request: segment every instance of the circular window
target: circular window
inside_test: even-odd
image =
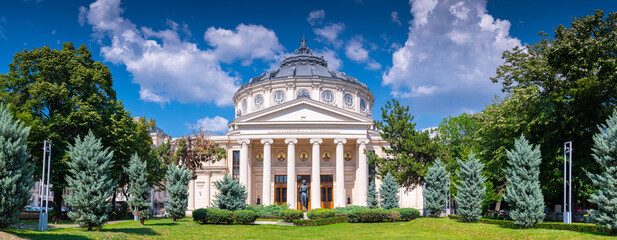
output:
[[[285,101],[285,94],[284,92],[279,90],[280,91],[275,92],[273,96],[274,103],[279,104]]]
[[[244,99],[242,102],[242,107],[243,111],[246,111],[248,107],[248,104],[247,99]]]
[[[334,102],[334,96],[332,92],[328,90],[322,92],[322,101],[330,104]]]
[[[346,107],[352,107],[353,105],[353,96],[350,94],[345,94],[344,98],[344,102]]]
[[[302,89],[298,91],[296,99],[297,98],[309,98],[310,100],[310,94],[308,90],[306,89]]]
[[[261,108],[263,105],[264,100],[262,95],[260,94],[256,96],[254,100],[254,104],[255,108]]]
[[[360,110],[361,112],[365,112],[366,110],[366,103],[364,99],[361,99],[360,102]]]

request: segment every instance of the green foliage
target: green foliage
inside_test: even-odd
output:
[[[590,224],[582,223],[574,223],[566,224],[558,222],[543,222],[535,225],[534,228],[549,229],[565,230],[581,232],[589,232],[606,234],[611,232],[607,228]],[[515,228],[518,227],[513,221],[507,220],[501,220],[485,218],[481,218],[479,221],[486,224],[491,224],[509,227]],[[464,221],[464,217],[450,214],[448,217],[455,220]]]
[[[378,222],[382,222],[387,219],[389,215],[389,211],[388,211],[384,209],[377,208],[375,209],[357,209],[347,213],[347,216],[348,222],[353,223],[365,223]]]
[[[445,208],[446,206],[448,190],[447,185],[447,181],[449,178],[449,173],[446,172],[446,169],[442,162],[438,159],[439,160],[435,161],[433,166],[428,169],[427,176],[425,177],[426,183],[426,188],[424,192],[424,199],[428,218],[429,217],[439,217],[441,213]]]
[[[113,164],[113,152],[108,149],[104,149],[100,140],[96,138],[91,131],[83,138],[77,137],[74,144],[69,146],[69,154],[71,159],[68,163],[70,176],[67,177],[69,194],[66,199],[66,204],[74,210],[68,213],[68,216],[81,226],[90,230],[101,227],[108,219],[108,213],[111,207],[107,200],[112,196],[113,187],[116,183],[112,178],[110,170]]]
[[[587,173],[593,184],[597,190],[591,195],[589,202],[593,203],[598,209],[591,212],[591,219],[600,226],[606,227],[613,235],[617,234],[617,110],[607,119],[606,124],[598,126],[599,133],[594,136],[593,158],[602,168],[601,173],[595,174],[588,172]]]
[[[379,131],[381,138],[388,143],[388,148],[382,147],[384,154],[388,158],[370,158],[369,164],[374,164],[382,176],[391,173],[399,184],[405,187],[411,187],[422,184],[428,167],[436,158],[437,150],[437,146],[429,136],[429,132],[418,132],[415,128],[416,124],[412,122],[414,118],[410,113],[408,106],[403,106],[396,100],[394,99],[386,103],[382,110],[382,117],[383,121],[375,121],[374,124]]]
[[[388,213],[387,220],[391,222],[396,222],[399,218],[400,220],[401,215],[399,211],[393,210],[392,210],[388,211]]]
[[[197,222],[201,224],[232,224],[235,218],[235,214],[233,212],[226,210],[214,208],[203,208],[195,210],[192,214],[193,216],[193,221]]]
[[[285,221],[286,222],[291,222],[296,219],[302,219],[303,217],[304,212],[300,210],[296,210],[288,209],[286,210],[284,210],[279,213],[279,217]]]
[[[468,161],[458,160],[460,166],[460,170],[457,175],[461,180],[461,184],[457,186],[458,193],[455,199],[459,207],[457,211],[460,215],[464,217],[465,221],[472,222],[476,222],[481,218],[482,210],[482,202],[486,189],[484,183],[487,179],[481,174],[484,166],[475,156],[475,155],[472,151],[468,156]]]
[[[330,218],[335,217],[335,211],[331,209],[314,209],[309,211],[308,210],[307,217],[310,219],[319,219]]]
[[[238,210],[242,210],[246,208],[246,201],[248,194],[244,186],[240,185],[238,179],[233,179],[226,174],[222,180],[214,182],[215,186],[219,192],[215,196],[214,203],[218,208],[233,211]]]
[[[329,225],[339,223],[347,222],[347,217],[333,217],[331,218],[319,219],[299,220],[293,220],[294,225],[297,226],[316,226]]]
[[[0,106],[0,205],[0,230],[18,222],[21,210],[27,205],[31,195],[30,190],[34,184],[32,177],[32,170],[27,162],[28,156],[28,144],[27,139],[30,132],[30,128],[20,121],[14,121],[12,116],[8,109],[4,106]]]
[[[335,213],[338,214],[346,214],[354,210],[359,209],[368,209],[368,207],[361,206],[349,205],[351,206],[341,207],[334,208]]]
[[[69,168],[67,164],[70,160],[68,150],[72,140],[91,131],[98,136],[105,136],[101,139],[102,145],[114,151],[113,164],[110,168],[113,178],[118,180],[118,186],[126,186],[128,179],[123,170],[134,151],[143,159],[147,159],[152,143],[149,134],[149,125],[141,125],[138,121],[134,121],[130,113],[124,109],[122,102],[116,99],[116,93],[113,88],[113,79],[107,66],[100,62],[92,60],[92,55],[84,44],[76,50],[72,43],[64,43],[61,50],[52,49],[48,46],[23,51],[15,54],[8,73],[0,75],[0,101],[10,105],[15,117],[31,127],[31,132],[28,138],[28,151],[34,154],[28,158],[35,168],[35,177],[40,178],[42,157],[40,151],[43,147],[43,141],[49,139],[54,143],[51,163],[54,170],[50,180],[53,187],[55,205],[63,205],[63,192],[67,187],[67,178]],[[60,213],[60,208],[55,208],[56,213]],[[149,170],[155,168],[148,166]]]
[[[169,195],[166,200],[168,204],[165,206],[166,214],[175,220],[185,217],[186,210],[188,205],[188,186],[191,176],[191,174],[189,170],[183,167],[178,167],[174,165],[170,165],[167,170],[167,176],[166,178],[168,182],[167,189]]]
[[[254,223],[258,217],[258,215],[255,211],[249,210],[236,210],[235,212],[234,210],[235,220],[238,224],[241,224],[246,225]]]
[[[128,191],[130,195],[128,202],[129,206],[133,211],[133,215],[138,217],[143,226],[144,221],[150,218],[152,215],[150,208],[150,187],[147,181],[147,165],[145,161],[142,162],[137,154],[134,154],[129,162],[129,167],[123,169],[127,174],[129,178],[129,187]]]
[[[393,208],[395,209],[391,209],[391,211],[396,211],[400,213],[400,219],[408,221],[413,220],[419,217],[420,215],[420,211],[416,209],[410,208]]]
[[[367,196],[367,206],[370,208],[375,208],[379,207],[377,192],[375,184],[376,183],[372,180],[371,180],[368,187]]]
[[[398,201],[398,195],[399,187],[392,175],[389,172],[384,179],[383,183],[381,184],[380,191],[381,202],[380,206],[385,209],[399,208]]]
[[[544,199],[540,187],[539,177],[540,171],[539,166],[542,160],[539,146],[532,146],[523,135],[519,139],[515,140],[514,149],[507,151],[508,161],[508,165],[506,171],[506,177],[509,184],[506,186],[507,194],[505,198],[511,208],[509,216],[514,220],[515,224],[525,228],[532,227],[538,223],[542,222],[545,215],[544,210]]]
[[[260,216],[278,216],[281,211],[289,209],[287,205],[285,204],[280,205],[276,204],[271,204],[273,205],[262,206],[264,205],[247,205],[246,209],[249,210],[255,211]]]
[[[582,17],[574,18],[570,24],[557,26],[553,37],[547,37],[547,34],[541,33],[542,40],[534,44],[504,52],[503,56],[505,63],[497,69],[497,75],[492,81],[501,83],[503,92],[512,93],[521,89],[532,88],[537,92],[529,102],[520,104],[528,107],[517,107],[518,112],[512,112],[504,116],[513,115],[526,116],[525,121],[512,121],[512,126],[517,126],[525,132],[519,132],[513,136],[502,136],[511,139],[521,134],[528,136],[529,140],[541,145],[542,159],[540,178],[543,193],[549,205],[562,203],[562,190],[553,186],[563,185],[562,179],[555,176],[563,176],[563,169],[559,167],[563,161],[563,141],[572,140],[577,150],[572,153],[575,160],[572,165],[573,199],[573,209],[579,204],[585,204],[593,190],[592,182],[584,172],[583,168],[593,172],[600,172],[600,166],[591,158],[594,132],[595,127],[608,118],[617,104],[617,62],[614,55],[617,50],[617,39],[614,34],[617,30],[617,12],[608,13],[598,10],[593,14]]]

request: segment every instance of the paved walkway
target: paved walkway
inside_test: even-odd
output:
[[[263,225],[279,225],[290,226],[294,226],[293,223],[288,223],[281,220],[277,221],[255,221],[254,224]]]

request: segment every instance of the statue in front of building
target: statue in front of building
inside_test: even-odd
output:
[[[300,187],[299,186],[300,200],[302,209],[300,210],[307,211],[308,211],[309,193],[309,188],[307,184],[306,185],[306,180],[302,180],[302,183]]]

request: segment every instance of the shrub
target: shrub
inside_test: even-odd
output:
[[[455,215],[454,214],[450,214],[449,216],[448,214],[448,218],[452,219],[457,220],[463,221],[465,219],[461,216]]]
[[[289,209],[287,205],[285,204],[280,205],[274,204],[272,205],[265,206],[261,205],[256,205],[254,206],[250,205],[245,209],[254,211],[260,216],[278,216],[281,211]]]
[[[390,210],[387,217],[390,222],[394,222],[398,220],[399,219],[401,215],[400,212],[399,212],[395,210]]]
[[[286,222],[291,222],[296,219],[301,219],[303,216],[303,212],[300,210],[293,210],[287,209],[289,210],[284,210],[279,213],[279,217],[285,221]]]
[[[348,222],[353,223],[362,223],[377,222],[381,222],[385,220],[388,216],[389,215],[388,211],[387,211],[383,209],[357,209],[352,211],[347,214]]]
[[[332,218],[319,219],[303,220],[293,220],[294,225],[297,226],[318,226],[334,224],[339,223],[347,222],[347,218],[345,217],[336,217]]]
[[[399,186],[392,175],[389,172],[384,179],[383,183],[381,185],[379,193],[381,201],[380,206],[385,209],[399,208],[398,202],[399,198],[398,199],[398,194]]]
[[[208,224],[206,223],[215,224],[229,224],[233,223],[235,216],[233,212],[226,210],[214,208],[210,208],[206,209],[198,209],[193,212],[193,217],[194,221],[198,222],[201,224]]]
[[[368,207],[359,206],[351,205],[350,206],[334,208],[335,213],[338,214],[346,214],[354,210],[359,209],[368,209]]]
[[[307,213],[307,217],[310,219],[320,219],[331,218],[335,217],[335,211],[331,209],[313,209],[315,210],[311,210]]]
[[[253,223],[258,218],[258,214],[254,211],[250,210],[237,210],[233,213],[235,214],[235,219],[237,223],[245,225]]]
[[[419,210],[411,208],[396,208],[391,210],[398,211],[400,214],[400,219],[403,220],[408,221],[413,220],[419,217],[420,215],[420,214]]]
[[[607,234],[611,232],[606,228],[597,226],[590,224],[577,223],[567,224],[556,222],[546,222],[542,223],[539,223],[534,226],[536,228],[549,229],[566,230],[582,232],[590,232]],[[480,222],[487,224],[491,224],[504,226],[511,227],[520,227],[515,225],[514,221],[504,220],[500,220],[485,218],[481,218]],[[448,218],[463,221],[465,220],[462,216],[454,215],[448,215]]]
[[[232,211],[239,210],[243,210],[247,207],[246,201],[248,194],[246,188],[240,184],[238,179],[234,179],[226,174],[222,180],[214,182],[214,184],[218,192],[215,196],[214,203],[218,208]]]

